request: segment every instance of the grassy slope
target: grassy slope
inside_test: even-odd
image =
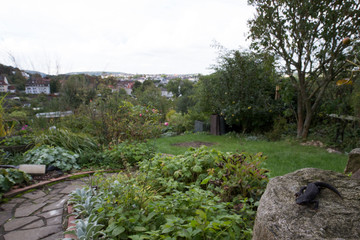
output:
[[[186,135],[156,139],[154,143],[159,152],[177,155],[185,152],[189,148],[185,147],[171,146],[175,143],[197,141],[217,143],[210,147],[225,152],[247,152],[252,153],[263,152],[264,155],[268,157],[267,161],[264,163],[264,167],[270,170],[271,177],[283,175],[301,168],[311,167],[335,171],[339,172],[343,172],[347,161],[347,156],[344,154],[330,154],[324,149],[316,147],[306,146],[302,146],[295,142],[280,141],[278,142],[256,141],[248,141],[239,138],[226,136],[198,135],[190,135]]]

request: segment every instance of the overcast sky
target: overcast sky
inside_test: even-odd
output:
[[[94,0],[9,0],[1,2],[0,25],[0,63],[8,65],[16,64],[23,69],[40,71],[51,74],[82,71],[119,71],[129,73],[164,73],[173,74],[196,73],[208,74],[213,71],[209,68],[216,63],[217,51],[212,45],[217,42],[228,49],[248,48],[250,42],[245,40],[248,33],[247,20],[253,17],[254,9],[247,5],[247,0]]]

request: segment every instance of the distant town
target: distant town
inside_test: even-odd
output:
[[[113,92],[123,89],[130,95],[135,82],[140,82],[142,83],[147,80],[154,81],[155,85],[161,88],[162,95],[169,98],[172,97],[172,93],[167,91],[163,86],[166,86],[171,79],[186,79],[193,82],[198,81],[200,74],[135,74],[119,72],[73,72],[54,76],[35,71],[22,70],[8,66],[2,65],[0,67],[0,92],[7,93],[15,93],[19,92],[29,94],[57,94],[57,89],[53,89],[50,82],[55,79],[62,85],[70,75],[85,75],[94,77],[98,79],[105,79],[103,80],[111,79],[111,84],[106,85]]]

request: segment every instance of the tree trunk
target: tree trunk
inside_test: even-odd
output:
[[[297,106],[298,104],[297,115],[297,137],[300,138],[302,137],[303,132],[304,116],[303,105],[301,99],[300,93],[298,93],[298,101]]]
[[[306,140],[309,130],[313,115],[314,109],[316,108],[315,103],[313,107],[309,96],[308,95],[306,87],[306,77],[304,73],[299,68],[298,70],[299,83],[298,86],[298,96],[297,127],[297,137]]]
[[[304,121],[306,117],[305,107],[306,105],[305,104],[306,98],[303,93],[304,93],[303,88],[304,84],[300,84],[305,80],[301,79],[300,71],[298,71],[299,73],[299,86],[296,88],[298,88],[297,92],[297,138],[302,138],[304,129]]]
[[[310,110],[310,112],[307,112],[306,115],[303,127],[303,131],[301,137],[304,141],[307,138],[309,131],[312,119],[313,114]]]
[[[306,99],[303,99],[299,93],[298,99],[298,103],[297,120],[297,138],[305,140],[308,136],[308,134],[313,116],[313,111],[310,100]]]

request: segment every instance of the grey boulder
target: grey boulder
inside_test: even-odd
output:
[[[352,179],[343,174],[331,171],[311,168],[305,168],[286,175],[272,178],[269,182],[260,202],[257,213],[253,233],[253,240],[304,239],[310,239],[314,240],[319,239],[360,239],[360,179]],[[315,210],[310,206],[302,206],[295,203],[295,194],[302,186],[306,186],[310,182],[315,182],[317,181],[326,182],[335,187],[341,194],[343,199],[328,189],[323,189],[315,200],[319,200],[319,209]]]

